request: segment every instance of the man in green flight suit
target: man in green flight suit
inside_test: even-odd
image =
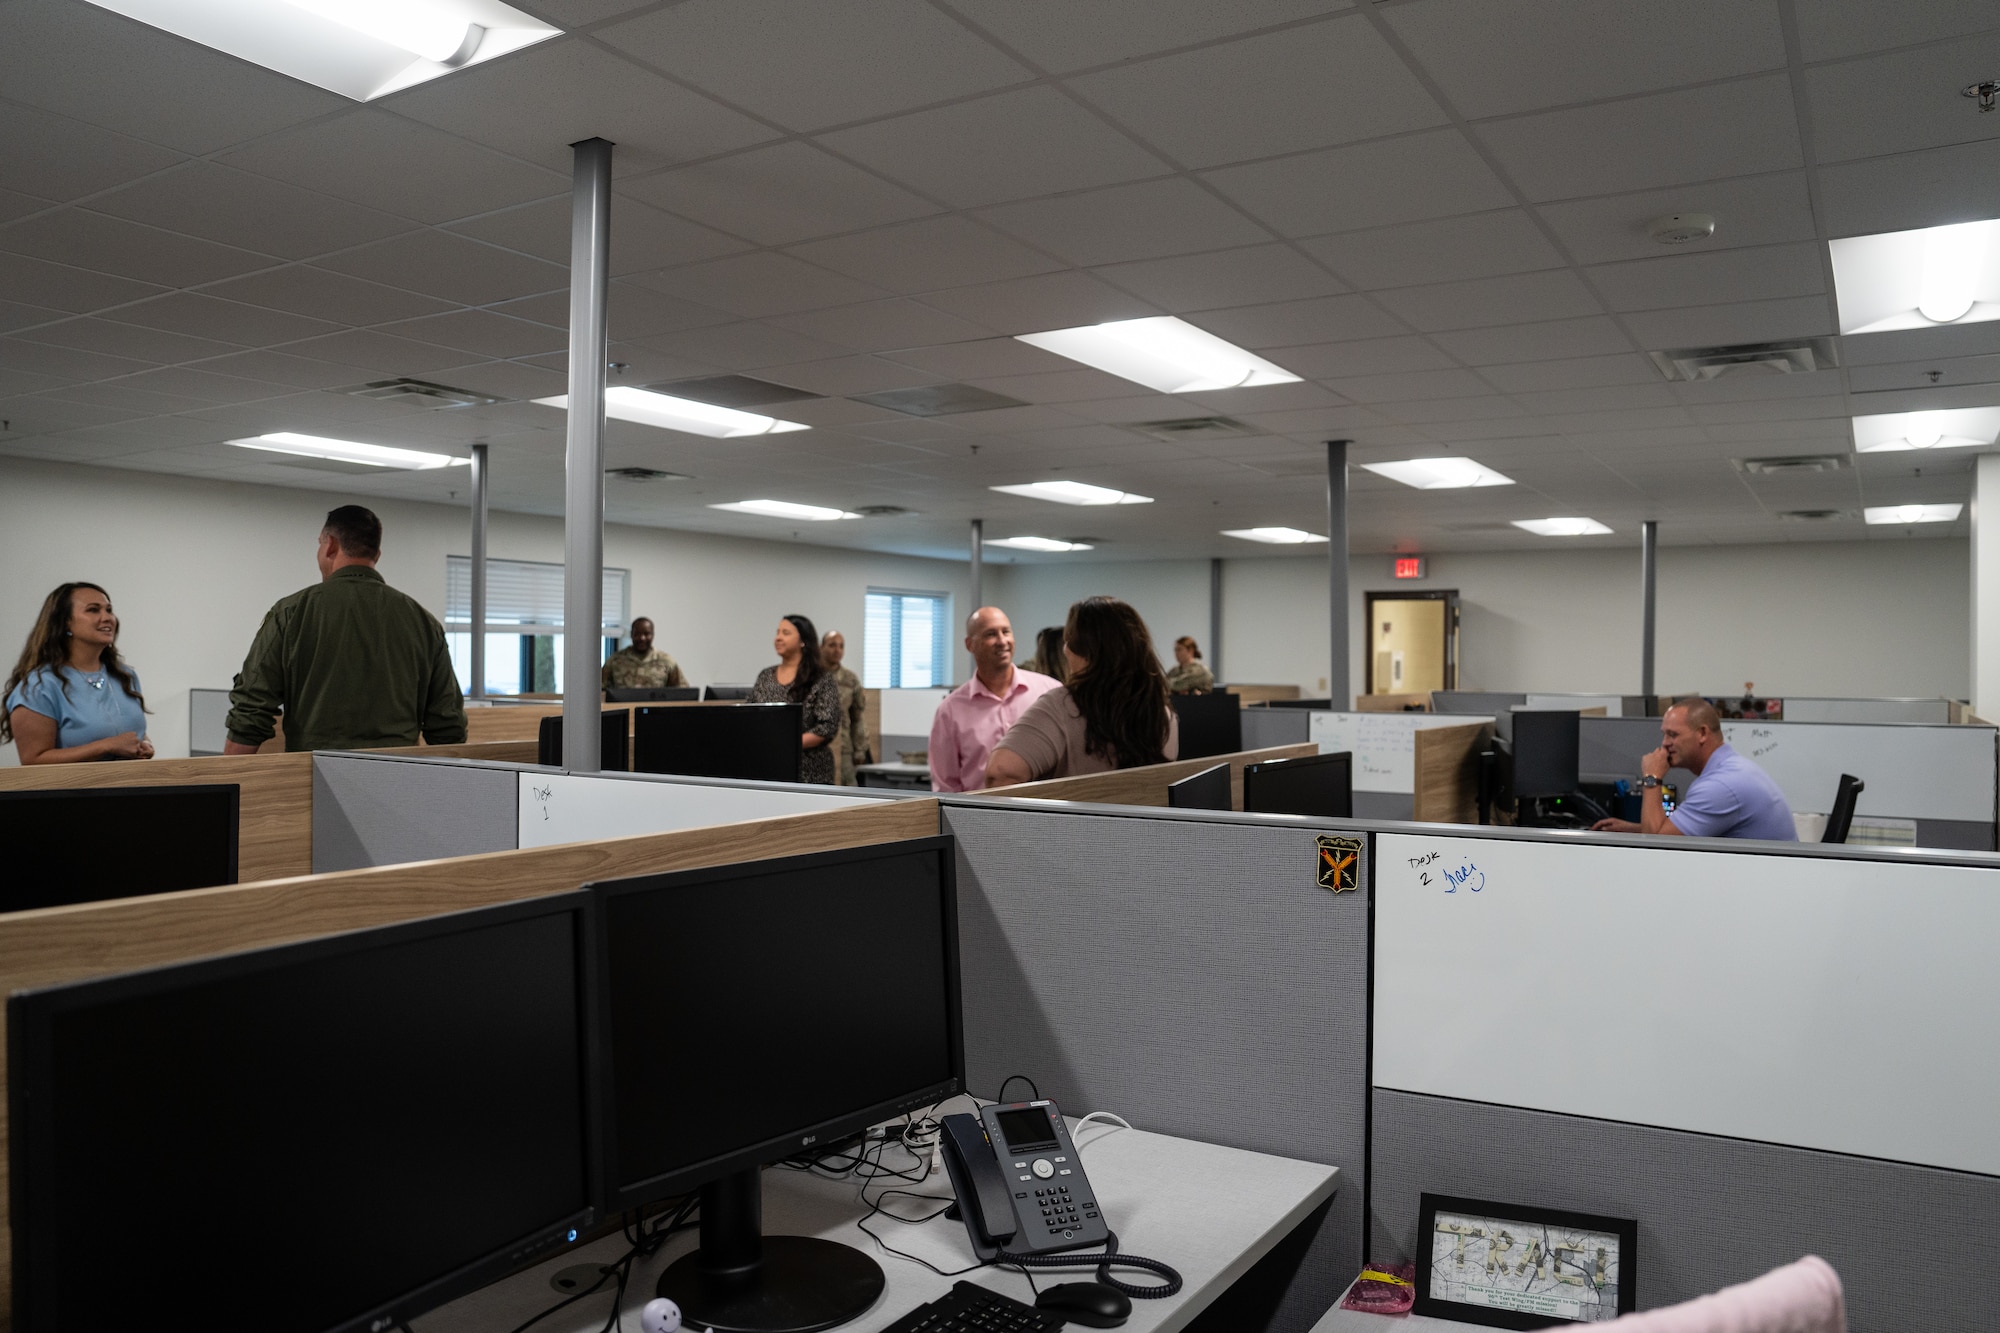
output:
[[[866,701],[860,678],[852,670],[842,666],[845,645],[844,634],[837,630],[828,632],[821,640],[821,660],[826,670],[835,677],[840,692],[842,725],[835,741],[836,781],[839,785],[859,786],[857,766],[872,761],[869,751],[871,742],[865,715]]]
[[[287,751],[375,748],[414,745],[464,743],[467,731],[463,699],[440,622],[416,600],[388,586],[375,568],[381,552],[382,525],[374,513],[356,504],[331,510],[319,535],[317,556],[322,582],[280,600],[267,613],[232,689],[225,754],[250,754],[274,734],[276,717],[282,712]]]
[[[657,688],[686,687],[687,681],[682,670],[670,655],[654,647],[655,631],[653,620],[642,616],[632,621],[629,645],[620,649],[607,660],[601,672],[602,688]]]

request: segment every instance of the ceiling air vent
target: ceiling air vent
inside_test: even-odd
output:
[[[453,387],[409,378],[398,378],[370,383],[341,391],[351,395],[381,401],[433,408],[456,408],[500,404],[504,399]]]
[[[1838,471],[1846,465],[1845,457],[1838,455],[1795,455],[1789,456],[1737,459],[1734,463],[1741,472],[1756,476],[1795,476]]]
[[[692,479],[686,474],[681,474],[661,469],[633,466],[606,469],[606,477],[622,481],[642,483],[664,481],[674,481]]]
[[[1244,423],[1226,417],[1212,416],[1133,423],[1131,428],[1158,439],[1172,442],[1190,439],[1216,439],[1247,438],[1259,435],[1259,431]]]
[[[822,398],[823,395],[743,375],[720,375],[650,384],[645,387],[654,391],[713,406],[739,409]]]
[[[852,400],[919,417],[949,415],[1025,406],[1023,401],[965,384],[941,384],[853,396]]]
[[[903,516],[915,512],[902,506],[890,505],[868,505],[856,507],[853,512],[865,518]]]
[[[1668,381],[1695,382],[1735,376],[1809,373],[1839,365],[1831,340],[1824,337],[1770,343],[1655,351],[1648,354]]]
[[[1825,522],[1851,517],[1848,511],[1833,509],[1803,509],[1778,512],[1776,516],[1782,521],[1808,523]]]

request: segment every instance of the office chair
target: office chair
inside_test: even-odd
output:
[[[1836,797],[1821,842],[1826,843],[1844,843],[1849,833],[1859,795],[1866,787],[1862,779],[1844,773],[1840,778]]]

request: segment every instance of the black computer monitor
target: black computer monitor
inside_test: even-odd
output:
[[[1220,764],[1168,785],[1167,789],[1168,805],[1172,808],[1229,811],[1233,809],[1231,773],[1229,764]]]
[[[629,713],[633,710],[621,708],[601,712],[600,765],[602,771],[630,772],[628,731],[630,726]],[[543,716],[539,724],[537,762],[542,765],[559,767],[563,765],[562,744],[562,718],[560,714]]]
[[[1568,796],[1579,790],[1580,713],[1572,710],[1518,710],[1511,713],[1513,790],[1517,799]]]
[[[800,781],[804,706],[796,703],[742,704],[730,707],[640,707],[635,710],[633,767],[637,772],[791,782]]]
[[[1239,752],[1243,749],[1240,697],[1234,694],[1219,691],[1203,694],[1169,695],[1169,702],[1178,718],[1178,759],[1193,759]]]
[[[8,1004],[13,1315],[15,1333],[126,1328],[137,1311],[198,1307],[204,1326],[272,1333],[340,1333],[387,1329],[570,1243],[595,1221],[597,1085],[590,1047],[595,900],[569,894],[15,995]]]
[[[743,701],[748,699],[754,687],[750,685],[716,685],[712,684],[702,687],[702,697],[703,701]]]
[[[0,847],[6,847],[6,872],[0,876],[0,913],[237,883],[240,788],[237,784],[201,784],[0,791]]]
[[[1247,765],[1243,773],[1244,812],[1300,815],[1324,818],[1351,818],[1353,809],[1352,754],[1344,751]]]
[[[761,1236],[760,1167],[956,1094],[964,1087],[953,839],[932,838],[600,883],[604,956],[599,971],[606,1040],[605,1207],[613,1212],[701,1189],[701,1245],[665,1271],[657,1286],[696,1327],[825,1329],[862,1313],[878,1296],[885,1280],[873,1257],[847,1245],[807,1237]]]
[[[701,687],[695,686],[675,687],[642,687],[608,688],[603,691],[606,702],[624,703],[690,702],[699,700],[702,692]]]

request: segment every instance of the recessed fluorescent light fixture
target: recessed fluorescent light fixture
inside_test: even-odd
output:
[[[1444,489],[1509,485],[1514,484],[1511,479],[1468,458],[1460,457],[1441,457],[1362,465],[1367,470],[1418,489]]]
[[[1857,416],[1852,421],[1856,453],[1890,452],[1927,449],[1979,447],[1993,444],[2000,435],[2000,407],[1945,409]]]
[[[1829,241],[1842,334],[1866,333],[2000,320],[2000,221],[1978,221]]]
[[[1245,540],[1270,544],[1301,544],[1327,541],[1325,536],[1287,527],[1259,527],[1240,530],[1223,530],[1221,534]]]
[[[1537,535],[1555,537],[1566,537],[1609,534],[1613,529],[1592,519],[1584,517],[1556,517],[1541,519],[1512,521],[1512,525]]]
[[[1187,393],[1298,382],[1301,377],[1178,318],[1164,315],[1016,336],[1019,340],[1164,393]]]
[[[985,541],[985,545],[1052,553],[1083,551],[1094,549],[1090,543],[1071,542],[1035,536],[1022,536]]]
[[[1072,505],[1094,506],[1153,503],[1153,498],[1073,481],[1051,481],[1014,485],[990,487],[995,491]]]
[[[232,446],[305,457],[328,459],[389,469],[426,470],[469,465],[469,458],[284,432],[261,436],[227,441]]]
[[[746,513],[775,518],[811,521],[830,521],[861,518],[859,514],[838,509],[766,499],[754,499],[741,502],[709,505],[714,509]]]
[[[358,101],[368,101],[559,35],[561,30],[497,0],[91,0],[100,7]]]
[[[1883,507],[1869,507],[1864,510],[1865,522],[1871,525],[1907,524],[1956,521],[1964,506],[1957,503],[1944,504],[1918,504]]]
[[[808,430],[810,426],[737,409],[717,406],[632,387],[619,386],[606,389],[606,413],[608,417],[720,439],[735,438]],[[567,394],[532,400],[536,403],[567,410]]]

